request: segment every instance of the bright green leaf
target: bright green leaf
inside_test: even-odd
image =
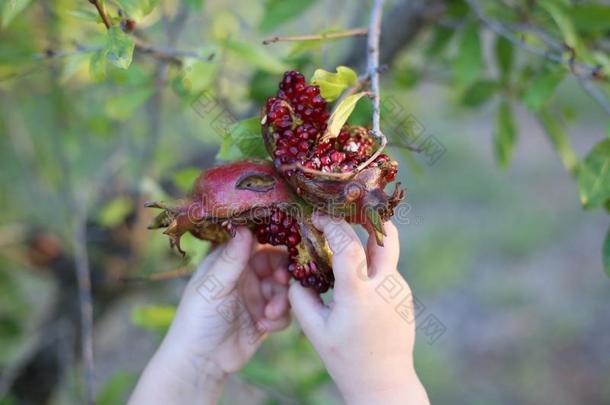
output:
[[[107,99],[105,103],[104,112],[111,118],[117,120],[123,120],[132,116],[136,109],[140,107],[151,96],[154,91],[155,90],[149,87],[130,91]]]
[[[106,49],[108,61],[120,68],[127,69],[131,63],[134,49],[134,43],[132,38],[121,30],[120,27],[114,26],[108,29]]]
[[[578,164],[578,159],[572,147],[569,139],[562,126],[558,120],[546,110],[541,110],[537,115],[540,122],[544,128],[548,136],[560,158],[564,166],[570,173],[574,174]]]
[[[190,167],[181,170],[174,174],[174,183],[185,193],[189,192],[195,180],[201,173],[201,169],[194,167]]]
[[[2,10],[2,23],[1,21],[2,28],[6,28],[15,17],[20,13],[27,7],[31,0],[4,0]]]
[[[89,69],[90,75],[93,81],[99,81],[103,80],[106,76],[106,50],[102,50],[95,52],[91,55]]]
[[[482,80],[474,83],[469,87],[466,90],[462,96],[461,100],[462,104],[468,107],[478,107],[490,100],[498,88],[497,82],[490,80]]]
[[[328,127],[323,137],[327,139],[334,138],[339,135],[341,129],[353,111],[358,101],[368,93],[364,92],[360,92],[349,96],[344,99],[336,106],[329,119],[328,123]]]
[[[550,71],[546,70],[535,78],[533,80],[527,88],[523,96],[523,102],[531,111],[539,111],[548,101],[554,93],[557,87],[565,75],[565,71],[561,69],[556,69],[558,70]]]
[[[453,63],[453,69],[454,79],[458,85],[465,86],[471,83],[479,77],[484,67],[481,48],[481,42],[478,25],[474,23],[470,23],[465,27],[459,42],[458,51],[457,55]]]
[[[312,78],[311,83],[320,87],[320,94],[328,101],[333,101],[338,98],[345,89],[354,85],[359,81],[355,71],[345,66],[338,66],[336,69],[336,73],[332,73],[321,69],[316,69]]]
[[[233,40],[226,40],[223,43],[227,49],[233,51],[234,55],[251,65],[259,68],[264,71],[277,74],[282,73],[287,70],[289,70],[289,66],[270,53],[261,45],[253,45]]]
[[[606,139],[596,144],[583,161],[578,168],[577,175],[581,203],[586,208],[595,208],[604,205],[610,198],[610,139]]]
[[[98,220],[101,225],[107,227],[113,227],[121,223],[133,209],[133,202],[127,197],[116,197],[104,206],[100,211]]]
[[[494,140],[495,152],[498,162],[501,167],[505,168],[509,165],[516,141],[517,133],[515,126],[515,122],[510,104],[507,100],[503,100],[499,106],[496,121],[496,130]]]
[[[132,313],[132,322],[137,326],[150,330],[163,332],[167,330],[171,324],[175,315],[176,308],[172,306],[152,305],[135,308],[135,309]]]
[[[509,40],[502,36],[497,36],[495,43],[495,54],[498,67],[500,72],[500,76],[503,82],[507,82],[510,76],[512,65],[513,67],[513,54],[514,46]]]
[[[604,270],[606,270],[606,274],[610,277],[610,228],[609,228],[604,241],[604,245],[602,248],[602,262],[604,265]]]
[[[280,25],[298,16],[311,6],[314,2],[314,0],[266,0],[264,7],[265,13],[259,25],[260,32],[268,32]]]
[[[604,4],[587,3],[573,6],[569,11],[574,27],[579,31],[588,33],[592,33],[610,30],[610,5]]]
[[[268,154],[264,144],[263,138],[261,135],[261,128],[260,119],[258,116],[240,121],[232,127],[228,133],[224,137],[217,158],[221,160],[232,161],[247,158],[268,158]]]

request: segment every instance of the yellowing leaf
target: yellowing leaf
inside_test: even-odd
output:
[[[101,209],[98,220],[101,225],[108,227],[112,227],[117,225],[121,223],[126,217],[133,208],[133,202],[129,198],[125,197],[118,197],[112,200]]]
[[[353,111],[358,101],[368,93],[364,92],[361,92],[349,96],[336,106],[329,119],[328,126],[323,138],[328,139],[334,138],[339,135],[341,129]]]
[[[164,331],[168,329],[172,322],[176,312],[176,308],[171,306],[151,305],[136,308],[132,313],[132,322],[136,325],[149,330],[158,331]]]
[[[338,98],[345,89],[354,85],[359,81],[355,71],[345,66],[338,66],[336,69],[336,73],[332,73],[321,69],[316,70],[312,78],[312,84],[316,85],[320,87],[320,94],[328,101],[333,101]]]

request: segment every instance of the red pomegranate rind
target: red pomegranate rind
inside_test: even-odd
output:
[[[190,199],[181,201],[174,206],[169,206],[159,202],[147,203],[148,207],[164,209],[153,221],[149,229],[166,228],[164,232],[170,239],[170,245],[177,248],[181,254],[185,254],[180,245],[180,238],[184,233],[189,232],[199,239],[220,243],[225,242],[234,234],[235,226],[244,225],[251,228],[261,243],[287,246],[289,254],[289,272],[305,286],[314,288],[319,292],[324,292],[333,286],[330,252],[321,233],[305,228],[303,224],[310,223],[310,214],[305,215],[295,203],[295,198],[290,189],[268,162],[241,161],[215,167],[202,172],[194,184]]]
[[[240,161],[211,168],[202,172],[195,182],[191,195],[193,203],[198,203],[199,210],[191,209],[196,219],[213,218],[226,218],[237,215],[255,207],[268,207],[276,204],[293,202],[294,198],[291,190],[268,162]]]

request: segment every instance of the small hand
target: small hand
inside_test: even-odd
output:
[[[289,295],[295,316],[321,358],[347,403],[352,404],[382,403],[387,404],[428,404],[427,395],[415,372],[413,364],[413,349],[415,337],[414,321],[408,322],[395,311],[395,306],[388,303],[379,293],[377,288],[389,279],[407,297],[411,297],[409,287],[397,270],[399,251],[398,233],[395,227],[389,222],[384,225],[386,234],[384,247],[378,247],[374,236],[370,237],[366,251],[349,224],[326,216],[315,216],[314,225],[323,232],[333,253],[332,265],[335,276],[335,287],[332,301],[327,307],[311,289],[306,289],[295,283],[291,285]],[[412,313],[412,304],[409,300],[408,305]]]
[[[149,403],[151,399],[160,404],[164,398],[174,403],[212,402],[219,395],[222,384],[227,375],[240,369],[252,356],[267,333],[284,329],[289,323],[287,256],[285,251],[267,246],[256,246],[250,231],[245,228],[238,228],[235,237],[226,244],[217,248],[205,259],[187,286],[171,327],[161,346],[147,367],[131,399],[131,403]]]

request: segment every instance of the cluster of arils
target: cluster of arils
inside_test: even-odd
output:
[[[326,292],[333,284],[332,272],[321,273],[316,262],[305,250],[307,245],[302,244],[301,227],[296,218],[291,215],[280,208],[273,208],[269,217],[261,224],[257,225],[255,232],[258,242],[263,244],[267,243],[275,246],[282,245],[287,247],[289,256],[289,261],[288,270],[296,280],[297,278],[303,286],[313,287],[320,292]]]
[[[150,228],[164,228],[172,243],[180,252],[180,237],[188,231],[199,239],[221,242],[227,240],[234,232],[236,226],[247,226],[252,229],[260,243],[286,246],[289,254],[288,270],[301,284],[323,292],[332,287],[334,280],[331,267],[331,254],[324,236],[311,225],[311,211],[318,210],[345,217],[349,222],[363,224],[374,233],[379,244],[383,243],[383,223],[392,217],[394,208],[405,195],[398,183],[392,195],[386,195],[383,190],[396,176],[397,164],[383,153],[372,159],[377,147],[376,141],[365,127],[344,125],[337,137],[326,134],[330,115],[327,109],[327,102],[320,94],[319,87],[306,84],[304,76],[294,70],[285,73],[275,97],[267,98],[261,120],[263,138],[273,163],[246,161],[234,162],[204,171],[195,182],[190,198],[172,207],[159,203],[149,203],[151,207],[162,208],[163,212],[156,217]],[[296,214],[288,207],[299,207]]]
[[[352,173],[374,153],[375,141],[364,127],[352,127],[345,125],[338,136],[330,139],[323,139],[330,115],[326,110],[327,102],[321,95],[318,87],[306,84],[303,75],[295,71],[290,71],[285,73],[275,97],[269,97],[266,102],[262,120],[263,132],[268,149],[273,156],[277,168],[297,163],[308,169],[329,173]],[[371,164],[371,168],[390,161],[387,155],[381,154]],[[388,171],[386,181],[392,181],[396,174],[396,168]],[[286,170],[287,176],[292,176],[293,170]]]

